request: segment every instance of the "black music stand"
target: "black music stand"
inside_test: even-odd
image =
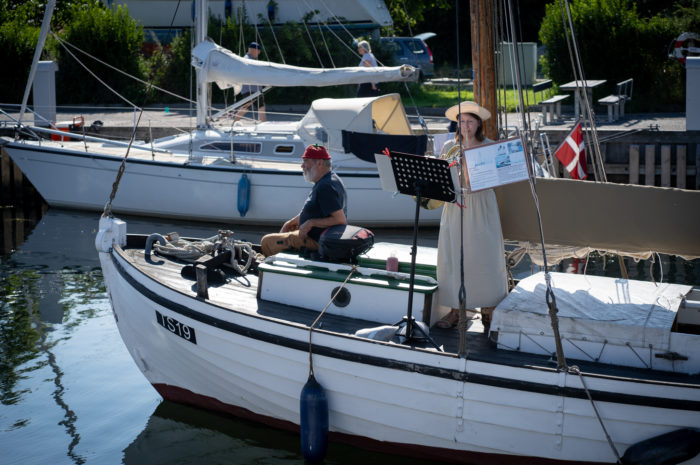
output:
[[[417,250],[417,237],[420,206],[423,197],[450,202],[456,201],[456,178],[447,160],[397,152],[389,152],[391,171],[381,169],[383,164],[386,168],[386,161],[379,158],[387,155],[376,155],[381,179],[393,174],[393,180],[386,181],[382,179],[383,189],[417,197],[416,202],[412,245],[411,252],[411,264],[407,315],[396,325],[405,324],[405,337],[407,341],[416,340],[413,329],[416,329],[439,350],[439,346],[435,342],[415,321],[412,315],[413,296]]]

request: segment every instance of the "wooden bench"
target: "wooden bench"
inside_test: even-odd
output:
[[[598,103],[607,106],[608,114],[608,121],[611,122],[616,120],[624,115],[624,106],[627,101],[631,100],[633,88],[633,79],[627,79],[627,80],[617,83],[617,89],[616,94],[612,94],[598,100]]]
[[[547,80],[539,81],[532,85],[532,88],[536,104],[540,104],[542,108],[543,123],[547,124],[548,120],[560,119],[561,115],[561,101],[565,100],[569,95],[552,95],[553,83],[551,79]]]
[[[550,121],[557,120],[561,118],[561,102],[569,97],[569,95],[561,95],[557,94],[539,103],[542,105],[542,111],[543,123],[546,124]]]
[[[541,101],[551,97],[551,91],[553,84],[551,78],[550,80],[546,80],[538,82],[532,85],[533,95],[534,93],[535,103]],[[547,97],[544,96],[545,92],[547,92]]]

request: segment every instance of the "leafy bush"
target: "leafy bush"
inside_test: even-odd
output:
[[[191,65],[192,32],[188,29],[175,37],[171,43],[168,51],[159,50],[149,61],[150,75],[153,83],[158,86],[185,98],[195,100],[194,69]],[[155,92],[150,100],[160,102],[177,100],[173,97]]]
[[[129,16],[126,8],[106,9],[99,0],[76,5],[71,10],[72,20],[59,35],[64,41],[77,46],[88,54],[130,75],[143,78],[146,71],[140,52],[144,37],[142,28]],[[57,98],[60,103],[90,103],[94,104],[117,103],[124,104],[124,102],[89,73],[63,48],[57,49],[59,70],[57,74]],[[68,47],[72,53],[106,84],[133,103],[139,105],[144,103],[145,87],[137,84],[131,79]]]
[[[21,20],[14,20],[0,24],[0,60],[9,72],[2,73],[0,80],[0,102],[9,103],[21,103],[27,80],[34,52],[39,35],[39,27],[31,27]]]
[[[648,19],[640,18],[634,5],[628,0],[574,0],[570,3],[571,15],[582,66],[587,79],[607,79],[605,92],[613,92],[617,82],[634,77],[634,93],[630,110],[656,111],[676,109],[683,104],[685,72],[678,62],[667,57],[668,43],[682,32],[682,24],[678,19],[655,16]],[[546,6],[546,13],[539,32],[540,41],[546,46],[547,51],[542,64],[544,72],[558,84],[570,81],[574,76],[564,32],[561,0]]]
[[[42,0],[0,0],[0,59],[4,66],[13,72],[0,74],[0,101],[7,103],[21,103],[38,39],[39,33],[45,10],[46,2]],[[87,3],[92,0],[58,0],[51,21],[53,30],[60,30],[70,19],[70,12],[71,5]],[[45,50],[44,55],[50,55]]]

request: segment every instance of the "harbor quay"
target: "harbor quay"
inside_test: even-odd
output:
[[[624,183],[695,189],[700,187],[700,131],[687,131],[685,113],[650,113],[626,114],[611,123],[602,108],[596,116],[596,134],[608,181]],[[122,107],[68,106],[57,108],[57,126],[65,130],[73,126],[73,132],[109,138],[129,139],[137,122],[138,126],[135,136],[137,140],[147,140],[188,132],[196,127],[195,107],[164,104],[146,108],[142,112]],[[525,127],[534,134],[535,152],[542,157],[542,146],[547,145],[552,154],[574,126],[573,109],[563,105],[561,118],[546,123],[539,109],[523,113],[507,113],[500,116],[501,126],[512,134],[516,129]],[[431,134],[447,132],[450,123],[444,115],[445,108],[407,107],[409,122],[416,133],[426,130]],[[309,109],[309,105],[267,105],[268,121],[292,121],[300,119]],[[0,170],[4,191],[9,183],[15,183],[9,159],[3,154]],[[0,128],[3,135],[11,135],[13,130],[12,121],[4,121]],[[242,122],[232,123],[230,119],[224,118],[217,123],[223,126],[248,123]],[[19,116],[16,108],[3,108],[13,119]],[[565,175],[558,165],[556,158],[552,157],[559,175]],[[24,121],[30,122],[31,115],[25,115]]]

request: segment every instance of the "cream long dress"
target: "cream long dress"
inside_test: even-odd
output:
[[[463,229],[464,241],[464,281],[466,297],[466,307],[472,309],[497,305],[507,295],[507,282],[503,238],[495,192],[491,189],[468,194],[464,189]],[[462,238],[460,229],[461,209],[456,203],[445,203],[441,218],[438,245],[438,264],[437,271],[439,304],[453,308],[459,308],[459,291],[461,286],[460,263],[460,246]],[[446,142],[441,152],[445,154],[457,143],[454,139]]]

